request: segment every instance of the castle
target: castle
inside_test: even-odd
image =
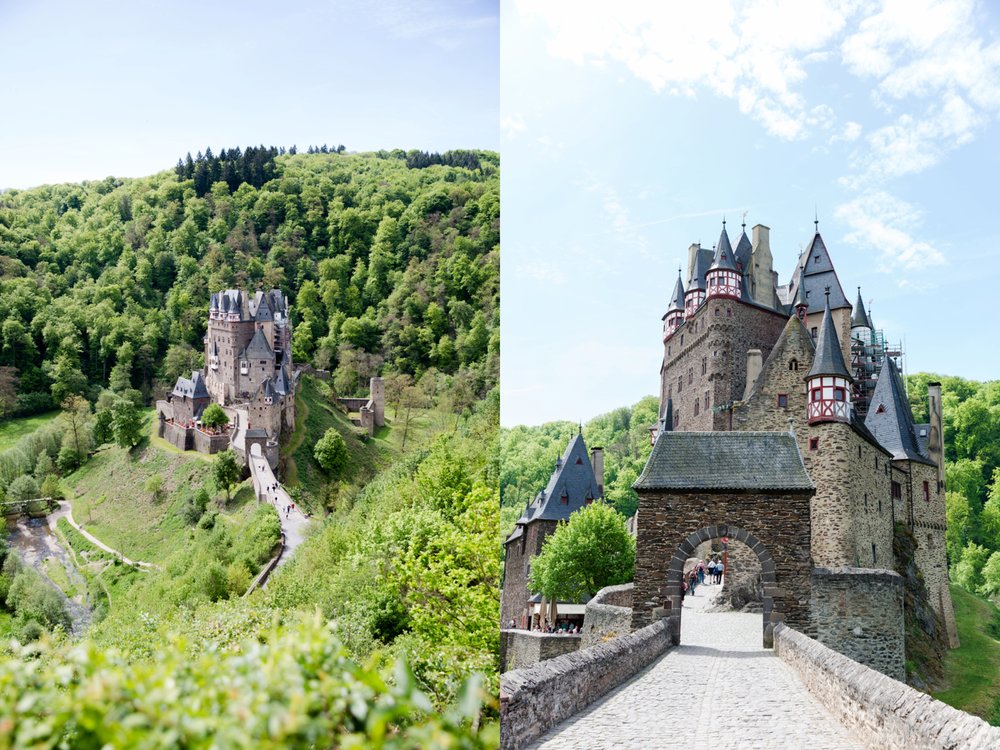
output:
[[[631,627],[634,631],[660,618],[669,619],[675,643],[680,638],[681,575],[688,557],[704,556],[712,542],[738,542],[762,578],[765,644],[769,646],[775,625],[784,621],[850,657],[902,680],[904,635],[902,579],[894,571],[893,539],[896,523],[901,522],[917,542],[913,557],[926,585],[928,600],[944,625],[943,642],[958,646],[945,554],[945,494],[940,384],[929,385],[929,424],[915,424],[896,360],[902,355],[874,326],[859,293],[853,307],[846,297],[818,227],[787,284],[779,285],[769,245],[769,227],[756,225],[749,239],[744,229],[733,248],[724,223],[714,249],[689,247],[687,283],[678,275],[663,321],[659,422],[652,428],[653,452],[635,487],[641,501],[632,524],[637,536],[635,581],[631,596]],[[567,517],[567,496],[559,494],[558,468],[549,486],[531,502],[507,542],[502,624],[521,623],[528,610],[520,595],[532,558],[557,518]]]
[[[272,469],[277,465],[279,440],[282,430],[294,428],[295,404],[288,300],[280,290],[258,291],[252,296],[243,291],[230,289],[211,294],[207,330],[204,340],[204,369],[193,372],[190,378],[180,377],[166,399],[157,401],[158,434],[179,448],[211,453],[230,448],[246,463],[253,444],[259,444]],[[229,424],[221,429],[211,429],[200,424],[203,411],[212,402],[220,404],[229,418]]]

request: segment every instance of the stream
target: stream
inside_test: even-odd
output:
[[[89,600],[86,581],[76,568],[70,555],[62,546],[49,527],[47,518],[35,519],[19,518],[16,527],[10,531],[8,539],[10,549],[16,551],[23,562],[36,570],[58,591],[64,602],[72,623],[72,635],[81,635],[90,625],[93,613]],[[78,593],[72,598],[68,597],[48,575],[44,561],[51,558],[64,569],[69,580]]]

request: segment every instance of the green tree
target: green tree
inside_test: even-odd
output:
[[[139,443],[142,438],[142,415],[133,402],[125,398],[119,398],[112,407],[111,429],[116,443],[121,447],[129,450]]]
[[[225,412],[219,404],[213,402],[206,407],[203,412],[201,417],[201,421],[204,426],[214,429],[219,428],[229,423],[229,418]]]
[[[220,452],[216,457],[213,470],[213,475],[216,485],[226,492],[227,504],[231,501],[231,488],[239,482],[242,475],[242,471],[234,453],[231,449]]]
[[[78,360],[69,354],[64,352],[58,356],[53,364],[47,367],[47,373],[52,382],[51,391],[55,403],[63,403],[69,396],[83,394],[87,387],[87,378],[80,368]]]
[[[546,539],[540,554],[533,559],[529,580],[529,588],[551,599],[575,601],[586,595],[592,595],[605,586],[625,583],[632,580],[634,574],[635,540],[628,532],[621,516],[604,503],[595,502],[572,514],[568,522],[561,523],[554,533]]]
[[[949,561],[952,566],[961,558],[962,551],[969,540],[973,525],[973,520],[969,501],[963,494],[948,491],[946,495],[946,530],[945,535],[946,545]]]
[[[38,483],[31,475],[23,475],[16,478],[7,488],[7,494],[10,499],[14,501],[21,501],[34,499],[40,497],[40,488]]]
[[[982,572],[983,582],[978,591],[986,596],[993,596],[1000,592],[1000,551],[992,553],[983,567]]]
[[[157,504],[162,501],[163,489],[163,476],[157,473],[150,476],[147,480],[144,486],[145,490],[150,494],[151,499],[154,504]]]
[[[346,465],[349,456],[346,444],[343,438],[335,428],[329,428],[316,444],[314,448],[314,458],[329,475],[334,476],[339,475]]]
[[[970,541],[963,550],[961,558],[955,567],[954,578],[957,583],[968,591],[976,593],[983,584],[982,570],[991,553],[989,549]]]
[[[68,429],[67,434],[72,440],[72,446],[76,460],[75,466],[79,466],[83,456],[88,448],[89,438],[92,430],[88,427],[90,416],[90,404],[84,397],[74,394],[66,397],[61,404],[62,412],[61,416]]]

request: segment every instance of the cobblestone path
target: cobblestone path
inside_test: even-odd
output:
[[[707,584],[685,599],[681,644],[623,686],[544,735],[532,748],[539,750],[596,750],[605,748],[711,750],[779,750],[849,750],[865,747],[810,695],[790,667],[761,646],[761,614],[701,612],[718,589]]]

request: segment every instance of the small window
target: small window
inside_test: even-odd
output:
[[[582,459],[579,457],[578,457],[575,462],[576,465],[582,465]]]
[[[732,310],[731,308],[727,308],[726,313],[727,313],[727,317],[732,317]]]
[[[720,309],[716,307],[714,310],[714,313],[715,317],[719,317],[720,315]]]
[[[701,366],[701,374],[703,375],[707,374],[707,357],[703,357],[702,359]]]
[[[858,447],[858,458],[861,458],[862,456],[862,450],[860,444]]]
[[[819,437],[814,437],[809,439],[809,451],[817,451],[819,447]]]
[[[882,501],[881,496],[878,501],[878,511],[881,515],[882,511]]]
[[[844,401],[846,396],[844,388],[834,388],[833,390],[834,396],[834,400],[839,401]]]
[[[868,500],[867,493],[864,493],[864,504],[865,512],[868,512],[869,508],[868,504]]]
[[[689,385],[693,383],[693,368],[689,368],[688,377],[688,381]]]
[[[894,499],[901,499],[901,486],[899,482],[893,481],[891,483],[891,497]]]
[[[874,543],[871,544],[872,557],[872,561],[873,565],[877,564],[877,560],[876,547]]]
[[[880,403],[876,409],[876,414],[881,414],[885,412],[885,408],[884,404]]]
[[[708,410],[710,405],[709,391],[705,391],[704,400],[704,406],[705,410]]]
[[[566,505],[568,505],[568,496],[565,491],[564,491],[562,495],[560,496],[560,500],[561,504]]]
[[[875,468],[877,471],[879,467],[878,456],[875,456],[874,460],[875,466]]]
[[[792,358],[789,363],[788,368],[791,371],[797,371],[798,369],[798,363],[797,359]]]
[[[815,340],[817,337],[817,327],[812,327],[810,331],[811,338]]]
[[[780,408],[787,408],[788,404],[788,395],[780,392],[777,396],[777,406]]]
[[[821,400],[821,389],[818,388],[811,391],[811,399],[814,403]]]
[[[683,377],[679,375],[678,380],[678,393],[682,392],[683,381]]]
[[[928,481],[923,481],[923,492],[925,501],[930,501],[929,483]]]
[[[696,398],[696,399],[694,403],[694,408],[693,410],[694,416],[698,416],[700,412],[700,399]]]
[[[682,334],[680,343],[681,343],[682,346],[684,343],[684,335]]]

